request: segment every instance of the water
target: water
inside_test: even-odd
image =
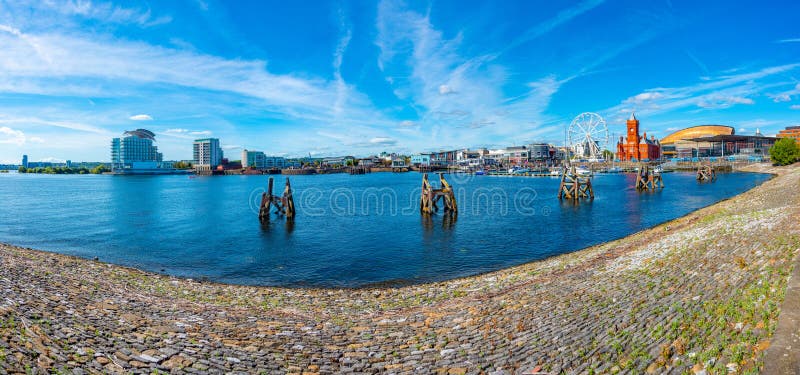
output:
[[[665,173],[665,189],[644,194],[633,190],[634,174],[598,175],[593,180],[596,199],[576,205],[557,200],[558,179],[446,175],[456,189],[460,211],[456,221],[440,214],[427,221],[417,212],[421,175],[416,173],[393,174],[290,176],[299,213],[292,224],[274,216],[268,225],[260,224],[254,206],[267,181],[267,176],[228,176],[191,178],[182,176],[26,175],[0,173],[0,242],[80,256],[167,274],[239,284],[329,287],[352,287],[379,284],[412,283],[443,280],[495,270],[572,251],[634,233],[743,192],[768,179],[767,175],[743,173],[721,174],[714,184],[696,182],[693,173]],[[284,176],[275,176],[277,191],[283,190]]]

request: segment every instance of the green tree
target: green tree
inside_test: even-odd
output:
[[[613,160],[614,158],[614,153],[611,151],[606,149],[602,151],[602,157],[606,160]]]
[[[192,167],[192,164],[188,162],[182,161],[177,161],[179,162],[174,163],[173,167],[177,169],[188,169]]]
[[[27,173],[28,169],[26,167],[22,166],[21,166],[18,168],[18,172],[21,173]]]
[[[769,153],[774,165],[788,165],[793,163],[800,159],[800,149],[794,139],[790,138],[781,138],[770,148]]]
[[[103,164],[101,164],[97,166],[93,168],[92,167],[91,173],[94,174],[101,174],[105,172],[109,172],[110,170]]]

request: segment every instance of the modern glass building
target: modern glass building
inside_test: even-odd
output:
[[[198,139],[193,142],[193,160],[196,168],[199,170],[203,169],[210,170],[221,164],[223,157],[223,153],[219,143],[219,139],[215,138],[206,138],[202,139]]]
[[[111,144],[111,150],[112,170],[117,171],[143,169],[155,169],[159,168],[163,157],[154,144],[155,140],[155,135],[151,131],[144,129],[137,129],[133,131],[125,131],[122,138],[113,138]]]

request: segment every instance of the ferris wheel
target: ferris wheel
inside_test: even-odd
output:
[[[573,151],[578,158],[587,158],[590,160],[597,160],[601,159],[603,150],[607,147],[609,140],[609,133],[604,119],[597,113],[586,112],[575,117],[569,126],[567,132],[567,144]]]

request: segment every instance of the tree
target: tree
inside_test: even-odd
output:
[[[27,173],[27,168],[23,166],[21,166],[18,168],[18,172],[21,173]]]
[[[110,170],[103,164],[101,164],[97,166],[93,168],[92,167],[91,173],[94,174],[101,174],[105,172],[107,172]]]
[[[608,150],[604,150],[603,149],[602,154],[603,159],[608,160],[613,160],[614,158],[614,154],[612,151]]]
[[[174,163],[173,167],[177,169],[188,169],[192,167],[192,164],[188,162],[182,161],[177,161],[179,162]]]
[[[769,153],[774,165],[788,165],[793,163],[800,159],[800,149],[794,139],[790,138],[781,138],[770,148]]]

